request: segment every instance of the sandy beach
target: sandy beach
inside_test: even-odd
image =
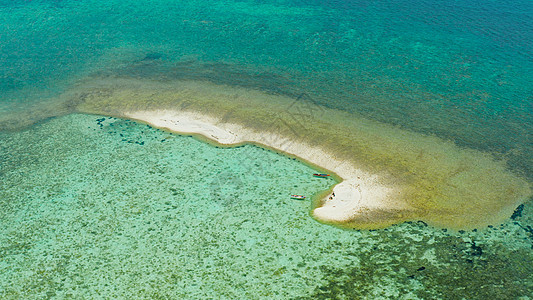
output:
[[[343,180],[334,187],[332,192],[320,201],[320,205],[312,211],[312,215],[321,222],[339,224],[355,221],[362,223],[384,222],[389,217],[395,220],[401,215],[411,210],[402,203],[395,202],[393,195],[400,193],[399,189],[381,184],[377,175],[367,173],[361,170],[347,162],[336,159],[334,155],[325,149],[300,142],[290,140],[282,136],[267,132],[257,132],[236,124],[224,122],[219,119],[195,112],[171,110],[156,110],[152,111],[137,111],[124,113],[124,117],[144,122],[156,127],[178,133],[198,134],[222,145],[233,145],[241,143],[250,142],[266,146],[294,156],[338,175]]]

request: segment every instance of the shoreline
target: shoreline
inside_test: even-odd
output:
[[[343,181],[334,187],[335,201],[328,201],[329,195],[318,201],[326,192],[314,196],[314,208],[311,214],[319,221],[346,228],[377,229],[407,221],[420,220],[432,226],[456,230],[466,230],[501,224],[512,215],[517,206],[527,201],[532,196],[532,186],[526,179],[508,169],[504,160],[498,159],[489,153],[462,147],[436,136],[425,135],[360,117],[344,111],[322,107],[312,102],[246,88],[216,84],[204,81],[177,80],[166,82],[118,77],[105,79],[92,79],[81,83],[63,95],[64,103],[77,112],[137,120],[163,129],[194,135],[201,140],[215,144],[234,146],[245,142],[266,148],[336,174]]]
[[[317,146],[312,146],[303,142],[291,140],[278,134],[254,131],[237,124],[224,122],[220,119],[196,112],[172,110],[139,110],[121,114],[126,118],[147,123],[154,127],[182,134],[195,134],[221,145],[228,146],[234,146],[245,143],[253,143],[292,156],[335,174],[342,180],[335,185],[325,198],[319,200],[312,209],[311,215],[320,222],[331,224],[341,225],[355,221],[366,224],[374,229],[377,220],[385,226],[405,221],[412,210],[409,206],[394,202],[392,196],[401,192],[398,187],[386,186],[380,183],[378,175],[371,174],[355,167],[349,162],[338,160],[330,153]],[[388,223],[385,219],[390,219]]]

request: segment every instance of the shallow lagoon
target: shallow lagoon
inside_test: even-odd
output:
[[[329,188],[335,181],[309,177],[314,170],[297,161],[258,147],[218,148],[189,137],[172,134],[129,121],[99,116],[69,115],[44,122],[21,132],[2,135],[0,197],[2,203],[0,245],[0,297],[5,298],[79,297],[206,298],[314,298],[321,297],[422,298],[435,297],[458,298],[480,298],[497,295],[502,299],[528,295],[531,290],[531,226],[530,214],[528,205],[500,227],[468,232],[452,232],[429,227],[422,223],[407,223],[376,231],[348,231],[318,223],[309,216],[310,202],[288,199],[291,193],[311,195]]]
[[[311,204],[287,199],[290,193],[312,194],[328,188],[333,182],[307,177],[313,170],[296,161],[256,147],[218,149],[189,137],[172,135],[130,122],[93,116],[76,115],[41,121],[73,110],[49,101],[89,74],[109,74],[161,80],[188,79],[252,88],[293,97],[305,93],[319,104],[417,132],[437,136],[462,146],[481,150],[506,161],[511,170],[531,181],[533,165],[530,137],[533,127],[531,104],[531,0],[482,2],[471,0],[449,3],[427,0],[385,1],[186,1],[164,0],[151,1],[0,0],[0,187],[0,298],[123,298],[127,297],[158,298],[390,298],[513,299],[532,295],[532,213],[531,199],[501,226],[466,232],[443,231],[417,223],[406,223],[377,231],[347,231],[317,223],[307,215]]]

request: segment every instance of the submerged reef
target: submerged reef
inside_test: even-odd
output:
[[[118,116],[126,112],[145,110],[170,109],[197,112],[219,118],[222,122],[235,123],[257,131],[264,131],[286,137],[288,141],[301,142],[319,146],[331,153],[337,158],[364,170],[379,175],[383,184],[400,189],[393,201],[407,205],[410,209],[389,215],[370,223],[357,220],[339,225],[352,228],[380,228],[407,220],[422,220],[431,225],[456,229],[469,229],[499,223],[511,216],[515,208],[531,196],[531,186],[526,180],[508,170],[504,161],[497,161],[490,155],[479,151],[461,148],[452,143],[433,136],[423,135],[362,118],[356,115],[318,105],[303,94],[293,97],[269,93],[254,89],[216,84],[207,81],[177,80],[154,81],[154,80],[112,77],[92,78],[80,83],[63,95],[67,103],[77,103],[76,110],[80,112]]]
[[[381,228],[409,220],[421,220],[434,226],[458,229],[478,228],[490,224],[498,224],[510,217],[516,207],[531,197],[531,182],[524,176],[509,169],[504,160],[497,160],[490,153],[459,147],[452,142],[434,136],[417,133],[361,117],[355,113],[325,107],[322,102],[318,103],[308,95],[293,88],[282,87],[276,91],[275,84],[281,79],[273,78],[267,88],[259,88],[252,84],[248,85],[218,80],[226,77],[204,72],[190,80],[183,69],[178,69],[173,76],[147,73],[144,66],[139,76],[128,76],[119,72],[94,74],[69,87],[60,95],[35,108],[12,114],[3,114],[0,120],[0,130],[16,130],[47,118],[77,112],[123,117],[125,112],[165,109],[197,112],[218,118],[221,122],[234,123],[259,132],[266,132],[282,136],[289,142],[300,142],[318,146],[332,154],[336,158],[367,172],[378,175],[380,183],[398,191],[390,200],[407,209],[378,212],[374,211],[371,218],[360,218],[336,224],[347,228],[372,229]]]
[[[335,182],[331,179],[318,179],[308,175],[315,170],[288,157],[251,145],[239,147],[217,148],[189,137],[170,133],[128,120],[99,116],[73,114],[41,122],[26,130],[0,134],[0,158],[0,229],[0,299],[67,298],[180,298],[195,299],[218,298],[245,299],[270,298],[297,299],[463,299],[485,299],[492,295],[501,300],[530,296],[532,288],[533,235],[531,229],[533,207],[529,201],[517,209],[513,219],[507,219],[502,225],[469,231],[456,231],[434,228],[422,222],[407,222],[380,230],[346,230],[319,224],[308,216],[310,202],[290,200],[287,191],[308,194],[329,188]]]
[[[367,298],[406,299],[517,299],[531,292],[531,266],[519,262],[532,258],[529,249],[511,250],[501,244],[488,246],[484,244],[480,246],[472,239],[470,234],[462,233],[463,237],[443,234],[437,237],[421,237],[419,241],[405,240],[393,232],[389,232],[389,236],[378,236],[379,244],[392,243],[389,239],[394,236],[396,245],[394,250],[387,247],[374,247],[372,251],[355,253],[347,250],[345,255],[351,255],[358,258],[359,265],[342,268],[336,268],[326,265],[320,266],[324,274],[323,285],[316,287],[311,296],[305,299],[363,299]],[[421,233],[414,223],[410,229],[411,233]],[[431,248],[426,245],[429,241]]]

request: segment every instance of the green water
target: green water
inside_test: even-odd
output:
[[[334,180],[311,177],[314,170],[290,158],[253,146],[223,149],[206,144],[193,138],[168,133],[126,120],[82,115],[71,115],[47,121],[15,134],[2,134],[1,164],[0,297],[9,299],[66,298],[231,298],[235,299],[356,297],[409,299],[442,297],[447,298],[500,296],[507,299],[527,295],[531,288],[531,265],[526,263],[531,257],[531,228],[521,224],[531,222],[529,207],[498,228],[490,228],[482,232],[452,233],[428,227],[422,223],[408,223],[377,231],[349,231],[319,224],[309,216],[310,202],[288,199],[291,193],[310,195],[334,184]]]
[[[128,121],[71,113],[86,99],[70,102],[58,96],[88,79],[126,78],[167,83],[176,80],[193,80],[293,97],[414,132],[438,137],[464,147],[477,149],[505,162],[508,169],[531,182],[533,177],[532,36],[533,7],[530,0],[502,1],[440,1],[418,0],[380,1],[203,1],[138,0],[132,1],[0,0],[0,298],[12,299],[73,298],[245,298],[432,299],[515,299],[532,297],[533,212],[530,199],[500,226],[465,232],[453,232],[429,227],[421,222],[409,222],[378,231],[348,231],[321,224],[309,217],[310,202],[289,200],[289,194],[313,195],[331,187],[335,182],[309,177],[315,171],[302,163],[254,146],[224,149]]]
[[[422,133],[434,134],[462,145],[490,152],[509,161],[511,167],[531,178],[533,163],[530,134],[533,130],[531,95],[533,6],[528,0],[482,2],[475,0],[460,2],[413,0],[370,2],[366,0],[348,1],[176,1],[105,1],[41,0],[37,1],[1,1],[0,6],[0,67],[3,73],[0,77],[0,114],[23,110],[59,93],[84,76],[105,73],[162,79],[175,77],[207,80],[298,95],[305,92],[320,104],[345,110]]]

